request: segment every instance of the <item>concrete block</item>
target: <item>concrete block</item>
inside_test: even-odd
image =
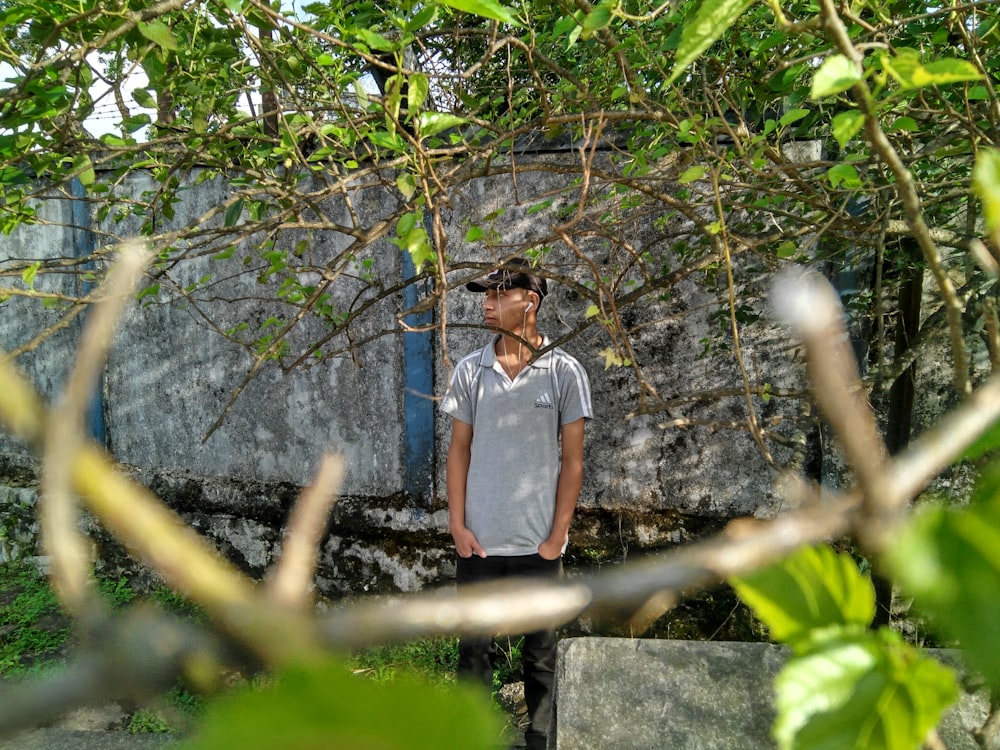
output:
[[[773,644],[601,638],[564,639],[560,644],[556,678],[556,706],[555,747],[560,750],[650,750],[665,748],[680,750],[762,750],[776,746],[769,733],[774,716],[772,684],[789,651]],[[978,748],[972,734],[987,718],[988,700],[983,694],[966,695],[946,716],[937,732],[950,750]],[[952,652],[935,652],[935,656],[951,663],[955,658]]]

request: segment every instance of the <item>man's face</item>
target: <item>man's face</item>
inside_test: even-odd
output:
[[[485,292],[483,303],[484,318],[487,325],[492,328],[510,331],[521,331],[525,318],[525,312],[528,305],[533,299],[528,291],[520,288],[489,290]]]

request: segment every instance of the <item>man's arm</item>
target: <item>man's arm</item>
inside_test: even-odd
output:
[[[481,557],[487,556],[475,536],[465,525],[465,512],[466,490],[469,468],[471,460],[471,449],[473,430],[471,425],[453,418],[451,438],[446,465],[446,479],[449,515],[449,530],[453,537],[457,553],[462,557],[468,558],[475,554]]]
[[[568,539],[569,529],[578,500],[583,478],[583,456],[585,419],[582,418],[561,427],[561,465],[556,497],[556,504],[552,528],[549,536],[538,548],[539,553],[544,559],[554,560],[559,557]]]

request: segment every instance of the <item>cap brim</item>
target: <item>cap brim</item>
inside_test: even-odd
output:
[[[466,289],[473,292],[482,293],[492,289],[500,288],[503,285],[499,283],[486,283],[479,281],[473,281],[465,284]]]

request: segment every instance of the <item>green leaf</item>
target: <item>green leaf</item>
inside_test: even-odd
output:
[[[523,26],[516,18],[514,10],[505,6],[494,0],[441,0],[441,4],[448,6],[456,10],[516,26]]]
[[[225,227],[232,227],[237,224],[241,216],[244,206],[244,200],[241,198],[230,205],[226,210],[224,223]]]
[[[844,148],[849,141],[859,132],[864,125],[865,117],[863,113],[858,110],[848,110],[838,114],[833,118],[832,125],[832,132],[840,147]]]
[[[421,137],[428,137],[448,129],[466,124],[469,121],[465,118],[446,113],[432,112],[421,112],[418,117],[419,127],[419,132]]]
[[[874,588],[867,576],[862,575],[854,561],[847,554],[838,554],[825,546],[801,549],[783,561],[732,581],[734,589],[768,627],[774,639],[790,645],[797,651],[806,648],[815,635],[812,631],[821,631],[834,626],[848,626],[862,630],[870,624],[875,612]]]
[[[856,188],[860,187],[862,183],[855,167],[849,164],[838,164],[827,170],[827,177],[832,187]]]
[[[423,216],[421,212],[415,211],[402,216],[397,223],[397,237],[391,240],[394,245],[409,253],[418,274],[426,263],[433,263],[437,257],[431,244],[423,223]]]
[[[72,158],[72,168],[75,176],[83,186],[90,186],[96,181],[96,174],[91,160],[89,156],[85,154],[79,154]]]
[[[155,109],[156,107],[156,101],[147,89],[143,88],[135,88],[132,94],[133,98],[141,107]]]
[[[332,660],[290,669],[277,676],[268,689],[252,688],[225,697],[209,705],[204,719],[196,735],[177,750],[205,750],[228,747],[244,750],[281,750],[315,748],[402,750],[478,750],[482,748],[499,748],[500,722],[488,702],[471,689],[443,689],[406,677],[381,685],[351,673],[345,665]]]
[[[407,96],[410,116],[420,108],[426,100],[429,94],[429,79],[427,75],[422,73],[415,73],[408,77]]]
[[[802,119],[810,114],[811,110],[798,108],[800,109],[793,109],[784,114],[779,120],[779,124],[783,127],[787,126]]]
[[[693,62],[727,30],[751,4],[751,0],[707,0],[696,6],[692,16],[685,18],[673,68],[667,83],[675,82],[687,67]]]
[[[919,123],[912,117],[906,116],[902,116],[895,119],[889,126],[889,130],[892,131],[918,132],[920,129]]]
[[[612,367],[625,367],[630,366],[630,361],[621,357],[621,355],[612,348],[608,347],[598,353],[598,355],[604,357],[605,363],[605,370],[609,369]]]
[[[916,86],[947,85],[961,82],[982,80],[983,76],[973,64],[964,60],[952,58],[947,58],[925,63],[917,70],[914,76],[914,82]]]
[[[34,288],[34,282],[41,265],[41,261],[37,261],[22,271],[21,276],[23,282],[27,288],[32,289]]]
[[[681,184],[685,185],[703,178],[706,173],[704,167],[697,165],[691,167],[686,170],[679,176],[678,181]]]
[[[382,130],[370,132],[369,136],[370,140],[376,145],[380,147],[399,152],[405,150],[406,146],[406,141],[396,133],[390,133]]]
[[[810,93],[812,99],[817,100],[838,94],[849,89],[861,80],[861,74],[858,68],[852,61],[842,54],[837,54],[829,57],[824,61],[813,77]]]
[[[122,119],[122,125],[128,133],[134,133],[149,125],[152,121],[149,115],[145,113],[142,113]]]
[[[14,186],[23,185],[30,183],[31,179],[27,173],[16,167],[4,166],[0,168],[0,185]]]
[[[156,297],[160,290],[160,284],[157,282],[143,289],[136,294],[136,300],[141,300],[147,296]]]
[[[432,5],[421,8],[414,17],[406,22],[405,27],[405,31],[413,33],[426,27],[434,21],[437,15],[438,8]]]
[[[583,26],[584,32],[591,33],[606,28],[610,25],[613,15],[611,5],[602,4],[594,7],[584,18]]]
[[[979,151],[972,174],[972,185],[973,189],[982,202],[983,214],[987,231],[993,234],[1000,233],[1000,150],[993,148],[984,148]]]
[[[396,181],[396,185],[405,200],[410,200],[416,192],[417,187],[415,176],[407,171],[398,175]]]
[[[927,734],[939,721],[945,710],[958,696],[956,680],[951,670],[902,642],[899,636],[886,628],[875,633],[863,631],[853,636],[828,640],[806,654],[790,658],[775,680],[777,718],[772,730],[780,750],[912,750],[921,746]]]
[[[948,57],[924,64],[920,60],[920,52],[914,49],[899,48],[894,56],[883,54],[880,58],[883,69],[905,89],[918,89],[927,86],[946,86],[953,83],[963,83],[969,81],[980,81],[984,77],[977,67],[966,60]]]
[[[385,37],[380,35],[368,28],[357,28],[352,30],[372,49],[384,52],[390,52],[395,50],[398,45]]]
[[[894,54],[883,53],[879,55],[879,61],[884,71],[906,89],[911,89],[916,87],[913,81],[914,73],[921,65],[919,52],[913,48],[897,47]]]
[[[529,207],[527,211],[528,216],[548,210],[554,203],[553,199],[546,199]]]
[[[996,594],[1000,581],[1000,467],[994,462],[980,478],[973,501],[964,509],[930,508],[918,513],[890,551],[887,558],[894,575],[922,612],[930,617],[936,629],[959,641],[968,663],[986,678],[995,689],[1000,688],[1000,650],[996,646],[995,635],[1000,616],[1000,598]]]
[[[485,233],[482,228],[476,225],[472,225],[468,230],[464,238],[464,242],[474,242],[483,237]]]
[[[923,87],[981,80],[983,76],[977,68],[967,61],[955,58],[947,58],[923,64],[919,50],[900,47],[892,57],[884,53],[880,58],[883,69],[905,89],[918,89]]]
[[[952,83],[962,83],[966,81],[983,81],[983,75],[978,68],[967,60],[962,60],[952,57],[948,57],[941,60],[935,60],[924,65],[917,79],[920,84],[926,86],[942,86]]]
[[[795,243],[789,240],[782,243],[776,250],[776,256],[780,258],[789,258],[794,256],[797,252],[798,247]]]
[[[139,32],[150,41],[164,49],[172,51],[177,51],[179,47],[178,43],[172,32],[166,23],[157,19],[147,22],[140,21],[137,25]]]

